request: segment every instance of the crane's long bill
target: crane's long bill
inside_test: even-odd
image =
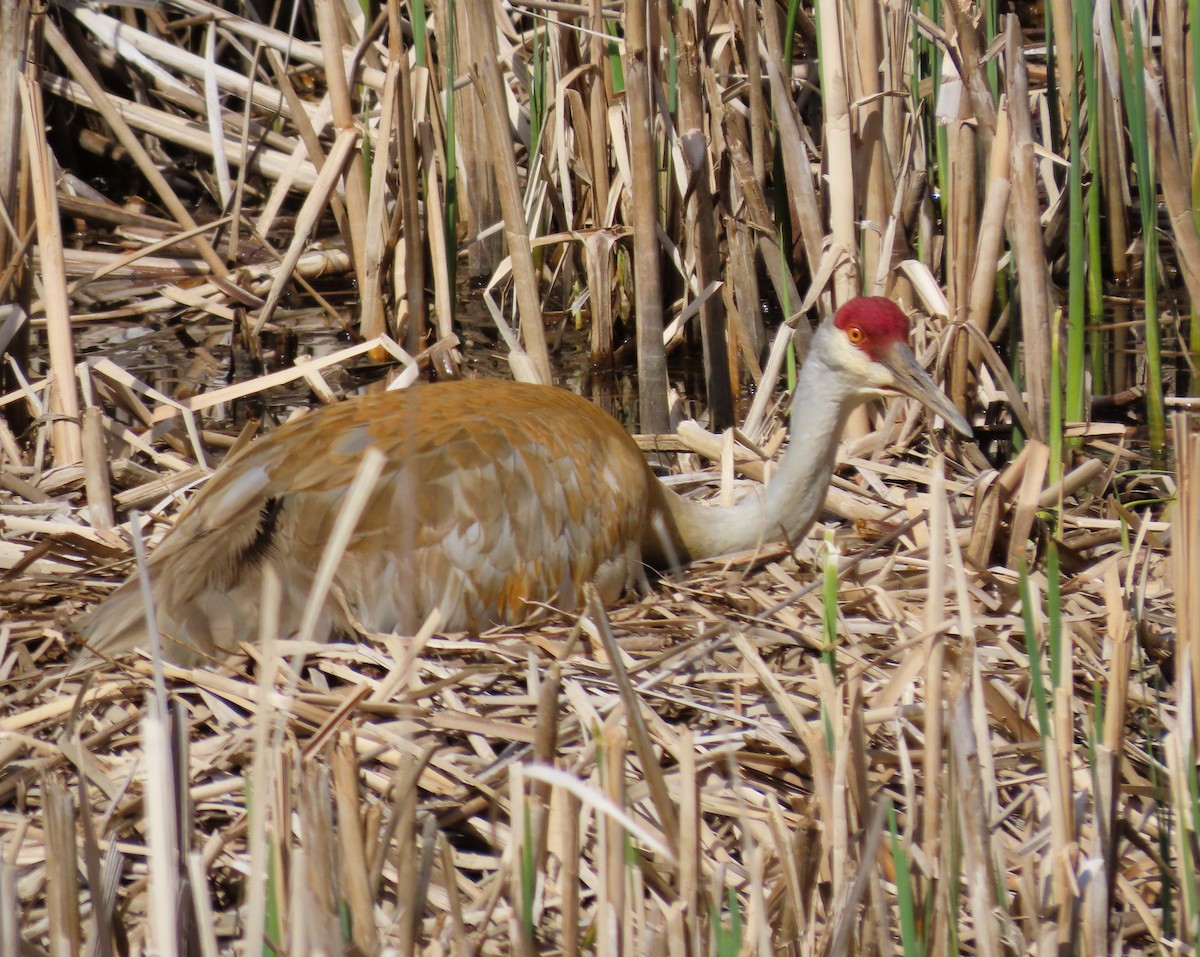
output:
[[[910,348],[905,343],[895,343],[884,355],[881,360],[895,376],[893,388],[902,393],[918,400],[939,415],[965,438],[974,435],[971,426],[946,396],[935,384],[918,362]]]

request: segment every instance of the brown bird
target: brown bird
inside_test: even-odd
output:
[[[685,500],[659,483],[629,433],[592,403],[562,389],[495,380],[452,382],[355,398],[285,425],[226,460],[188,506],[147,563],[165,657],[182,664],[219,656],[257,638],[262,565],[272,561],[282,582],[281,634],[295,633],[333,522],[366,447],[381,450],[386,463],[340,561],[317,633],[414,632],[436,608],[444,629],[480,631],[496,624],[527,622],[550,605],[567,610],[582,606],[585,586],[593,582],[609,602],[641,575],[643,562],[662,569],[779,540],[799,541],[822,508],[840,438],[851,410],[869,399],[899,392],[918,399],[966,436],[972,429],[916,361],[907,343],[909,321],[894,303],[881,297],[852,299],[818,329],[797,384],[791,441],[766,492],[728,509]],[[111,655],[147,643],[144,609],[136,575],[78,624],[78,633],[93,650]]]

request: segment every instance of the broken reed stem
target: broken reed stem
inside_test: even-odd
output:
[[[821,43],[820,72],[824,127],[824,171],[827,183],[826,201],[834,246],[847,254],[834,271],[835,302],[840,305],[858,293],[857,245],[855,221],[858,186],[854,178],[855,165],[852,138],[853,130],[845,56],[844,21],[845,9],[840,3],[824,8],[820,21]]]
[[[861,164],[865,153],[865,173],[861,182],[866,219],[876,227],[861,231],[861,258],[860,275],[873,278],[881,269],[880,259],[884,228],[891,210],[890,191],[886,178],[887,169],[894,165],[888,160],[885,142],[883,88],[880,66],[884,57],[880,33],[887,9],[873,0],[857,0],[853,7],[854,39],[852,47],[857,68],[857,88],[854,99],[857,104],[856,157]]]
[[[359,132],[347,77],[339,10],[333,0],[314,0],[318,30],[325,59],[325,74],[334,132],[339,135],[350,131]],[[343,236],[355,265],[356,277],[360,287],[365,285],[366,279],[365,251],[366,247],[367,203],[366,180],[360,145],[354,152],[353,161],[346,164],[343,186],[347,213],[348,235]],[[362,330],[364,337],[378,334],[380,330]],[[356,135],[355,143],[361,142]]]
[[[524,347],[538,381],[546,384],[552,381],[544,329],[538,281],[522,199],[497,43],[494,32],[481,26],[491,22],[492,10],[489,0],[468,0],[467,5],[477,24],[470,31],[473,46],[471,68],[490,143],[491,166],[496,178],[516,293],[516,298]]]
[[[427,245],[420,201],[420,173],[417,155],[417,132],[414,128],[413,75],[409,65],[407,51],[402,51],[399,58],[400,69],[398,106],[399,120],[397,127],[399,140],[397,173],[400,179],[400,204],[403,215],[403,301],[407,315],[405,343],[410,352],[419,352],[427,329],[428,321],[425,287],[425,249]],[[426,178],[432,179],[436,174],[432,168],[424,170]]]
[[[78,396],[66,274],[62,253],[63,245],[54,176],[46,136],[40,87],[29,76],[22,76],[20,86],[24,138],[30,173],[40,257],[43,304],[45,309],[51,374],[53,378],[47,411],[54,417],[51,431],[55,462],[62,466],[78,463],[82,458],[81,409]]]
[[[633,230],[633,260],[636,309],[639,397],[639,428],[647,433],[669,431],[666,361],[663,345],[663,296],[658,235],[659,223],[658,166],[651,88],[657,81],[648,57],[646,27],[648,0],[629,0],[626,6],[625,72],[630,162],[631,223]]]
[[[52,20],[46,19],[45,24],[46,38],[54,52],[87,95],[91,106],[100,114],[168,211],[185,230],[194,229],[196,224],[136,135],[111,103],[109,94],[105,91],[67,41]],[[200,235],[193,240],[200,255],[218,279],[228,275],[224,262],[208,242]],[[243,294],[242,301],[252,305],[256,300]],[[226,291],[232,291],[238,287],[230,285]]]
[[[362,247],[363,261],[359,331],[364,339],[382,334],[386,327],[384,303],[385,288],[382,267],[388,251],[388,178],[383,172],[391,168],[393,155],[402,155],[403,151],[397,148],[397,140],[406,137],[409,132],[406,126],[396,124],[399,80],[401,55],[389,63],[384,82],[379,125],[371,147],[372,164],[379,174],[371,177],[365,217],[364,241]],[[399,327],[403,310],[401,297],[395,311],[393,332]]]
[[[699,56],[693,13],[685,7],[681,7],[676,17],[679,57],[681,149],[689,174],[689,190],[692,196],[688,212],[689,234],[696,266],[696,274],[701,290],[721,279],[720,254],[717,243],[718,235],[706,137],[703,132],[707,125],[702,105]],[[709,429],[720,432],[734,424],[734,390],[736,379],[736,365],[732,381],[727,333],[728,323],[719,296],[709,296],[702,307],[701,320],[702,345],[709,414]]]
[[[1029,413],[1035,429],[1035,437],[1044,441],[1048,435],[1050,410],[1050,314],[1048,298],[1049,280],[1042,241],[1033,146],[1027,69],[1020,43],[1020,24],[1015,16],[1009,15],[1006,27],[1006,53],[1008,72],[1008,98],[1012,136],[1012,179],[1008,229],[1015,262],[1018,283],[1024,360],[1026,375],[1025,387],[1029,395]]]

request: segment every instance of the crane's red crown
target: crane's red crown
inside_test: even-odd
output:
[[[892,345],[907,342],[909,327],[909,320],[896,304],[886,297],[871,297],[863,296],[852,299],[839,308],[834,319],[834,325],[848,337],[851,343],[863,351],[874,361],[878,361]]]

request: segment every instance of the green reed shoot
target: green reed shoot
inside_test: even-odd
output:
[[[425,0],[410,0],[410,6],[412,18],[413,42],[416,66],[420,67],[426,64],[426,52],[428,48],[428,21]],[[368,13],[368,22],[370,22],[370,17]]]
[[[1050,662],[1050,675],[1051,687],[1056,690],[1062,686],[1064,678],[1064,661],[1062,651],[1062,616],[1060,564],[1056,541],[1051,540],[1047,549],[1046,564],[1047,588],[1047,649]]]
[[[618,40],[619,34],[619,26],[614,20],[604,20],[605,28],[611,38],[608,43],[609,66],[612,85],[613,95],[624,93],[624,79],[622,55],[622,41]]]
[[[923,39],[918,26],[914,20],[910,37],[912,68],[911,84],[912,98],[911,110],[914,116],[922,117],[930,192],[941,192],[942,204],[946,203],[948,182],[948,143],[946,127],[938,122],[935,113],[940,90],[942,66],[944,52],[936,43]],[[936,24],[941,21],[942,0],[916,0],[914,5]],[[921,83],[926,77],[930,81],[932,93],[927,104],[922,106]],[[926,262],[932,251],[921,247],[922,237],[917,236],[917,257]]]
[[[838,633],[839,559],[839,552],[832,531],[826,531],[822,562],[823,578],[823,644],[822,657],[832,675],[836,675],[836,648]]]
[[[723,920],[721,910],[715,903],[711,909],[711,922],[716,945],[716,957],[737,957],[741,952],[743,940],[742,917],[735,889],[730,887],[726,889],[729,918],[728,927]]]
[[[794,56],[794,40],[800,5],[799,0],[789,0],[784,38],[783,56],[784,62],[782,66],[785,75],[790,75]],[[815,15],[819,16],[820,7],[818,3],[815,7]],[[818,39],[821,34],[818,28]]]
[[[912,887],[911,869],[908,851],[901,840],[898,827],[895,807],[889,798],[888,805],[888,824],[891,840],[892,857],[895,870],[895,879],[902,949],[906,957],[916,957],[928,952],[922,944],[917,928],[916,908]]]
[[[520,917],[522,932],[531,951],[536,940],[536,925],[534,919],[534,906],[537,884],[534,831],[530,802],[527,796],[520,811],[524,817],[524,839],[521,849],[522,858],[521,865],[521,913]]]
[[[930,42],[930,75],[932,82],[932,95],[929,108],[925,114],[933,132],[934,160],[932,167],[937,173],[935,186],[941,197],[941,211],[943,219],[947,210],[948,194],[950,183],[948,130],[946,125],[937,121],[935,113],[941,90],[944,52],[938,44]],[[942,21],[942,0],[928,0],[927,13],[936,24]]]
[[[999,29],[998,21],[997,0],[987,0],[984,4],[984,13],[985,45],[989,47],[996,37]],[[988,59],[985,67],[989,85],[994,103],[999,101],[1000,87],[999,65],[996,58],[992,57]]]
[[[1061,121],[1060,104],[1057,77],[1057,53],[1053,17],[1053,0],[1044,0],[1043,7],[1044,37],[1046,56],[1046,98],[1050,119],[1050,134],[1048,138],[1051,149],[1056,153],[1061,153]]]
[[[1188,0],[1188,11],[1189,35],[1191,43],[1191,59],[1192,104],[1193,110],[1191,136],[1193,156],[1200,156],[1200,88],[1200,38],[1200,0]],[[1188,348],[1194,365],[1200,365],[1200,307],[1193,302],[1191,316]],[[1200,162],[1193,162],[1192,176],[1193,218],[1200,229]],[[1200,376],[1192,375],[1192,395],[1200,395]]]
[[[823,581],[822,631],[823,635],[820,666],[826,668],[831,682],[836,682],[837,672],[836,648],[838,631],[839,556],[833,530],[826,530],[824,548],[820,550]],[[820,712],[826,749],[832,754],[835,748],[834,726],[825,702],[822,698]]]
[[[1061,335],[1062,315],[1061,310],[1056,310],[1051,326],[1051,350],[1049,404],[1049,428],[1048,439],[1050,451],[1048,470],[1048,479],[1053,484],[1061,479],[1063,467],[1064,419],[1061,365]]]
[[[1090,353],[1093,394],[1102,394],[1108,391],[1108,371],[1104,350],[1104,335],[1100,327],[1104,323],[1101,200],[1101,146],[1103,131],[1101,124],[1101,91],[1096,68],[1093,32],[1093,0],[1079,0],[1073,7],[1075,34],[1083,67],[1084,96],[1088,111],[1087,148],[1087,167],[1092,175],[1086,198],[1086,225],[1088,252],[1086,275],[1089,325],[1088,346]]]
[[[540,148],[542,132],[547,110],[547,79],[548,41],[541,26],[534,26],[532,33],[532,74],[529,95],[529,116],[530,128],[529,151],[529,167],[531,171],[536,164],[535,159]]]
[[[1068,191],[1069,213],[1068,254],[1069,260],[1068,297],[1067,356],[1065,411],[1066,422],[1083,421],[1085,392],[1084,372],[1086,328],[1085,305],[1085,253],[1082,138],[1081,134],[1080,83],[1072,84],[1069,100],[1070,117],[1069,136],[1069,168]],[[1081,25],[1077,16],[1072,19],[1071,43],[1073,62],[1078,62],[1082,43]],[[1082,441],[1077,439],[1071,444],[1080,445]]]
[[[1185,751],[1185,766],[1186,794],[1180,794],[1181,806],[1176,808],[1176,816],[1180,826],[1186,831],[1188,847],[1195,847],[1200,828],[1200,779],[1197,775],[1195,747],[1189,742]],[[1200,884],[1197,873],[1196,861],[1193,854],[1179,854],[1181,872],[1179,879],[1182,894],[1186,895],[1188,906],[1184,912],[1194,915],[1200,913]],[[1192,926],[1190,937],[1193,951],[1200,944],[1200,926]]]
[[[1019,565],[1019,592],[1029,666],[1031,690],[1038,718],[1039,732],[1043,740],[1051,734],[1051,726],[1048,701],[1043,677],[1042,650],[1038,641],[1034,608],[1029,581],[1029,570],[1023,558]]]
[[[1157,203],[1154,173],[1151,165],[1146,104],[1146,76],[1140,12],[1135,9],[1130,30],[1132,34],[1132,63],[1125,55],[1118,55],[1126,113],[1137,177],[1138,203],[1141,215],[1144,256],[1143,267],[1145,306],[1144,324],[1147,367],[1147,412],[1151,453],[1157,458],[1165,452],[1166,435],[1161,356],[1161,335],[1158,305],[1158,254]],[[1113,8],[1113,21],[1118,51],[1126,49],[1123,23],[1118,8]]]

